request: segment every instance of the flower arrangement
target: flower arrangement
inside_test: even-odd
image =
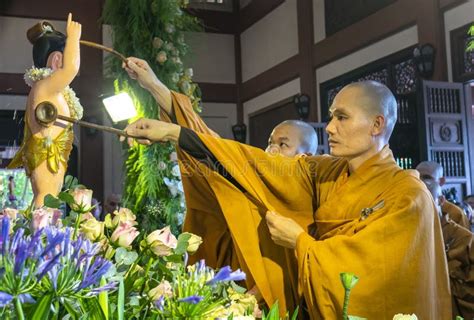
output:
[[[187,263],[189,255],[197,251],[203,239],[191,233],[183,233],[175,237],[168,226],[147,234],[139,230],[135,214],[126,208],[107,214],[104,221],[98,221],[91,213],[92,191],[78,184],[77,180],[67,177],[65,185],[66,189],[56,197],[49,195],[45,198],[45,207],[34,210],[30,209],[23,211],[5,208],[0,213],[0,318],[17,319],[159,319],[182,318],[211,319],[254,319],[261,316],[256,299],[235,283],[245,279],[245,274],[239,270],[232,271],[230,267],[214,270],[201,261],[193,265]],[[70,211],[66,216],[66,206]]]
[[[201,23],[186,10],[187,1],[179,0],[156,1],[158,0],[130,1],[107,0],[104,4],[102,21],[111,27],[113,34],[113,48],[126,56],[135,56],[146,60],[159,79],[170,89],[188,95],[196,112],[201,108],[201,93],[198,85],[192,80],[193,70],[185,67],[183,62],[190,52],[185,37],[185,33],[202,30]],[[185,209],[180,182],[180,176],[175,174],[178,167],[173,158],[174,147],[169,143],[162,145],[142,146],[138,145],[128,149],[128,156],[124,166],[126,171],[123,203],[134,212],[143,229],[149,232],[169,225],[174,234],[178,234],[182,224]],[[132,97],[139,117],[158,119],[160,115],[159,108],[153,96],[135,81],[131,81],[121,65],[122,61],[115,59],[109,59],[106,64],[107,71],[114,80],[115,92],[126,91]]]

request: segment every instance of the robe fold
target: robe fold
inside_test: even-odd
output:
[[[451,301],[446,260],[440,224],[436,209],[429,192],[413,171],[404,171],[398,167],[388,146],[348,176],[348,161],[328,156],[304,157],[292,159],[269,155],[258,149],[203,134],[197,134],[209,151],[233,178],[254,198],[260,207],[277,212],[298,222],[307,231],[298,238],[296,252],[298,266],[299,290],[303,293],[312,319],[341,319],[344,291],[339,277],[341,272],[353,272],[361,278],[352,292],[349,313],[371,319],[392,319],[396,313],[416,313],[420,319],[451,319]],[[263,220],[258,223],[258,231],[267,229]],[[242,206],[240,215],[248,214],[246,208]],[[214,186],[216,181],[210,181],[211,186],[218,195]],[[315,227],[314,235],[310,226],[314,221]]]
[[[449,273],[452,297],[453,311],[453,320],[457,315],[461,315],[464,319],[474,319],[474,235],[469,231],[452,220],[446,212],[441,220],[444,241],[448,264]]]
[[[459,225],[469,230],[471,230],[471,225],[469,220],[467,216],[464,212],[463,209],[456,205],[448,201],[444,201],[441,208],[443,213],[447,213],[449,216],[449,218]]]
[[[186,201],[187,209],[183,230],[203,237],[203,243],[195,255],[191,256],[192,262],[201,259],[205,259],[207,264],[215,268],[230,265],[233,269],[240,268],[247,274],[246,283],[247,288],[251,289],[256,285],[266,304],[271,306],[278,300],[281,315],[285,314],[287,310],[293,311],[301,300],[297,294],[296,259],[293,252],[284,249],[274,244],[264,222],[266,210],[257,199],[252,198],[248,193],[243,193],[223,177],[184,152],[178,150],[178,156]],[[183,95],[172,92],[174,114],[179,125],[192,129],[197,132],[206,133],[216,136],[194,112],[188,98]],[[171,122],[170,118],[162,112],[162,119]],[[312,208],[308,207],[308,220],[311,220]],[[308,191],[308,200],[312,199]]]
[[[209,172],[208,168],[177,148],[182,181],[185,194],[186,204],[186,214],[183,227],[183,231],[190,232],[199,236],[203,239],[203,243],[195,254],[190,257],[189,262],[194,263],[202,259],[206,260],[206,264],[214,268],[219,268],[228,265],[234,270],[240,267],[238,261],[238,257],[232,244],[232,239],[225,219],[216,198],[205,177]],[[216,133],[210,129],[194,111],[188,97],[184,95],[171,91],[173,114],[177,123],[181,126],[189,128],[197,132],[205,133],[218,137]],[[168,114],[162,111],[161,118],[163,121],[172,122]]]

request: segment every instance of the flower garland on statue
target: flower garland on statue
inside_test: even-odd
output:
[[[78,120],[83,117],[83,108],[73,89],[67,86],[62,93],[66,101],[70,111],[71,117]],[[25,82],[30,88],[33,84],[50,76],[54,71],[50,68],[37,68],[33,66],[32,68],[26,70],[24,77]]]

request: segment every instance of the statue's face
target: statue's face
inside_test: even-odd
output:
[[[273,131],[270,136],[267,147],[265,151],[268,153],[276,154],[280,154],[287,157],[293,157],[303,152],[301,150],[302,141],[300,133],[298,129],[293,126],[282,124],[284,125],[278,125]]]
[[[346,88],[337,94],[330,109],[331,120],[327,125],[326,130],[329,136],[329,143],[331,155],[340,157],[344,157],[350,160],[362,156],[370,150],[374,143],[374,138],[372,130],[374,126],[374,117],[369,115],[362,107],[357,104],[363,94],[359,88]]]

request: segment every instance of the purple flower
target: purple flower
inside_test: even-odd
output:
[[[110,291],[116,289],[117,285],[117,282],[111,282],[101,287],[90,290],[90,291],[87,295],[87,296],[91,296],[99,294],[101,292],[106,291]]]
[[[164,307],[164,297],[163,295],[161,296],[155,301],[154,302],[155,307],[159,310],[162,311],[163,311]]]
[[[213,285],[220,282],[235,281],[245,280],[246,276],[244,272],[243,272],[239,269],[233,272],[232,271],[229,265],[225,267],[221,268],[218,273],[214,276],[215,277],[206,283],[209,285]]]
[[[0,290],[0,307],[4,307],[5,306],[11,302],[13,298],[13,296],[5,292],[1,292]]]
[[[78,289],[83,289],[95,284],[99,282],[102,276],[106,274],[106,273],[112,265],[111,262],[101,257],[96,257],[94,262],[90,268],[86,268],[82,282]]]
[[[178,299],[178,302],[184,302],[194,304],[196,304],[203,300],[203,297],[199,296],[188,296],[190,297],[181,298],[183,299]]]
[[[10,221],[8,217],[9,216],[4,216],[2,220],[1,236],[2,248],[2,254],[5,254],[7,250],[7,247],[9,243],[9,233]]]
[[[38,280],[39,280],[50,271],[53,267],[59,263],[59,258],[60,260],[61,253],[59,253],[51,259],[45,261],[39,266],[38,271]]]
[[[36,302],[32,297],[30,294],[20,294],[19,297],[20,302],[23,303],[34,304]]]
[[[17,274],[21,271],[24,266],[25,261],[27,257],[28,252],[27,251],[28,244],[24,240],[20,240],[18,245],[17,248],[15,257],[14,268],[14,273]]]

